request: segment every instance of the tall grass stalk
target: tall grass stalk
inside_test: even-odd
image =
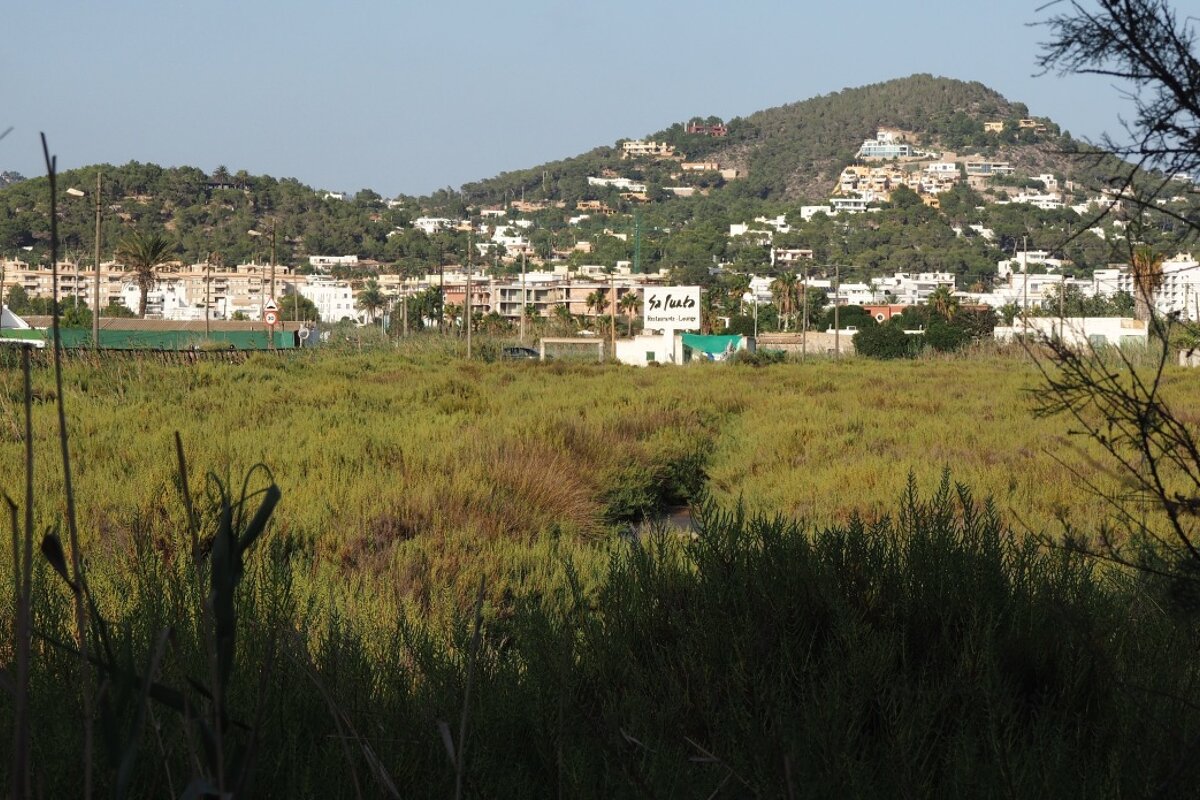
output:
[[[12,690],[14,708],[11,787],[14,800],[30,797],[32,792],[30,755],[31,727],[29,708],[29,695],[32,628],[32,606],[33,477],[32,398],[29,347],[22,347],[22,373],[25,447],[25,508],[23,536],[18,521],[18,507],[5,493],[4,498],[9,510],[12,539],[14,611],[13,644],[15,667]]]
[[[75,495],[73,486],[62,372],[62,353],[59,305],[56,301],[52,305],[53,357],[58,423],[58,435],[63,476],[63,494],[66,506],[66,521],[71,554],[76,623],[76,635],[79,652],[79,678],[83,694],[83,709],[85,730],[84,767],[82,790],[85,800],[90,800],[92,795],[93,709],[92,687],[89,679],[87,629],[88,624],[84,601],[86,585],[76,519]],[[41,133],[41,141],[48,177],[50,218],[50,260],[52,272],[52,297],[57,299],[58,273],[57,188],[56,157],[50,154],[45,134]]]

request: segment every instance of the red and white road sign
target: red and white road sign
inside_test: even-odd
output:
[[[278,312],[272,309],[265,312],[264,317],[265,322],[270,326],[274,326],[279,322]]]

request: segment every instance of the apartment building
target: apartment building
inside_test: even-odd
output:
[[[946,272],[914,273],[898,272],[889,277],[871,278],[872,293],[877,296],[890,296],[895,303],[912,305],[925,302],[938,288],[944,286],[953,291],[956,285],[955,274]]]
[[[855,197],[835,197],[830,199],[829,206],[833,213],[862,213],[866,211],[871,200],[871,198],[860,196]]]
[[[319,255],[309,256],[309,265],[320,272],[327,272],[335,268],[356,268],[359,264],[359,259],[357,255],[330,256]]]
[[[896,132],[885,129],[878,129],[875,139],[866,139],[861,145],[856,157],[862,159],[910,158],[914,155],[913,148],[900,140]]]
[[[642,157],[669,158],[674,156],[674,146],[664,142],[637,140],[629,140],[622,143],[622,158]]]
[[[428,235],[432,235],[442,230],[447,230],[455,228],[458,224],[456,221],[445,218],[419,217],[412,221],[412,226]]]
[[[797,248],[780,248],[772,247],[770,250],[770,262],[771,266],[793,267],[805,261],[813,261],[815,252],[811,249]]]
[[[588,185],[604,187],[611,187],[622,191],[629,192],[642,193],[646,192],[647,187],[645,183],[637,182],[631,179],[622,177],[612,177],[612,178],[589,176],[587,180]]]
[[[5,296],[14,287],[19,286],[31,297],[50,297],[53,293],[53,272],[48,268],[17,260],[0,260],[0,292]],[[58,268],[57,300],[67,303],[76,297],[89,305],[93,302],[96,272],[76,263],[60,262]],[[105,306],[112,302],[119,302],[122,295],[122,285],[132,280],[132,275],[113,262],[101,264],[101,305]]]
[[[1181,318],[1191,321],[1200,321],[1200,263],[1189,253],[1180,253],[1162,263],[1162,282],[1153,297],[1153,306],[1159,314],[1178,314]],[[1119,291],[1133,295],[1136,291],[1132,273],[1127,265],[1115,268],[1099,269],[1094,271],[1092,280],[1095,292],[1103,296],[1111,296]]]
[[[1061,195],[1055,192],[1047,192],[1043,193],[1022,191],[1011,198],[1011,203],[1029,204],[1043,210],[1055,210],[1064,208],[1064,203]]]
[[[204,263],[187,266],[175,265],[158,270],[154,284],[147,293],[147,317],[183,320],[206,318],[215,319],[229,319],[239,311],[250,319],[260,319],[262,306],[269,292],[271,269],[269,265],[245,264],[229,267],[217,267]],[[140,294],[134,274],[111,262],[101,266],[101,306],[119,302],[132,310],[137,310]],[[32,297],[52,297],[52,272],[48,268],[32,267],[22,262],[6,262],[0,266],[4,294],[18,284]],[[91,305],[96,272],[76,271],[76,264],[59,264],[58,300],[68,302],[75,297]],[[283,295],[295,282],[289,266],[275,265],[276,293]]]
[[[964,167],[968,176],[984,176],[989,177],[993,175],[1013,175],[1014,169],[1009,162],[978,160],[964,161]]]

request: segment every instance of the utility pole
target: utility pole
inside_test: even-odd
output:
[[[522,248],[521,259],[521,290],[520,301],[518,310],[519,314],[519,341],[524,346],[526,329],[525,323],[526,297],[526,257],[525,250]]]
[[[1028,255],[1027,244],[1027,237],[1023,236],[1022,266],[1023,278],[1022,330],[1023,345],[1028,347],[1028,266],[1027,259]]]
[[[438,330],[440,334],[444,333],[445,301],[444,276],[444,253],[439,248],[439,258],[438,262],[439,270],[439,287]]]
[[[803,294],[802,309],[803,307],[802,324],[802,361],[806,361],[807,353],[808,302],[808,294],[807,290],[808,272],[808,266],[805,262],[804,269],[802,287]]]
[[[271,254],[270,277],[270,298],[273,302],[276,298],[276,271],[275,267],[276,257],[276,222],[272,218],[271,225]]]
[[[1059,339],[1060,343],[1066,340],[1064,331],[1065,325],[1065,306],[1066,274],[1060,272],[1061,278],[1059,296]]]
[[[402,274],[400,293],[402,308],[402,336],[406,339],[409,333],[408,323],[407,282],[407,274]]]
[[[471,290],[471,266],[473,246],[473,232],[469,234],[469,244],[466,261],[466,277],[464,305],[464,324],[466,332],[467,359],[470,360],[472,356],[471,305],[472,305]]]
[[[615,282],[615,268],[610,274],[610,287],[611,295],[610,316],[610,358],[615,359],[615,343],[616,339],[615,324],[615,319],[617,304],[617,300]]]
[[[206,258],[205,297],[205,337],[207,342],[210,335],[210,295],[211,273],[211,254]]]
[[[641,253],[640,218],[640,214],[635,214],[634,219],[634,258],[632,271],[636,274],[641,273],[640,263]]]
[[[840,265],[835,265],[834,313],[835,341],[835,358],[840,358],[840,319],[839,315],[840,277]]]
[[[93,347],[98,350],[100,346],[100,333],[101,293],[100,289],[101,279],[101,265],[100,261],[101,245],[101,173],[98,169],[96,179],[95,202],[95,233],[94,250],[95,274],[93,292],[93,318],[92,322],[93,334]]]

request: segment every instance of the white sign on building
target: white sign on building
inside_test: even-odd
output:
[[[674,287],[646,287],[643,300],[644,328],[650,330],[699,330],[701,326],[700,295],[701,291],[699,286],[678,286]]]

